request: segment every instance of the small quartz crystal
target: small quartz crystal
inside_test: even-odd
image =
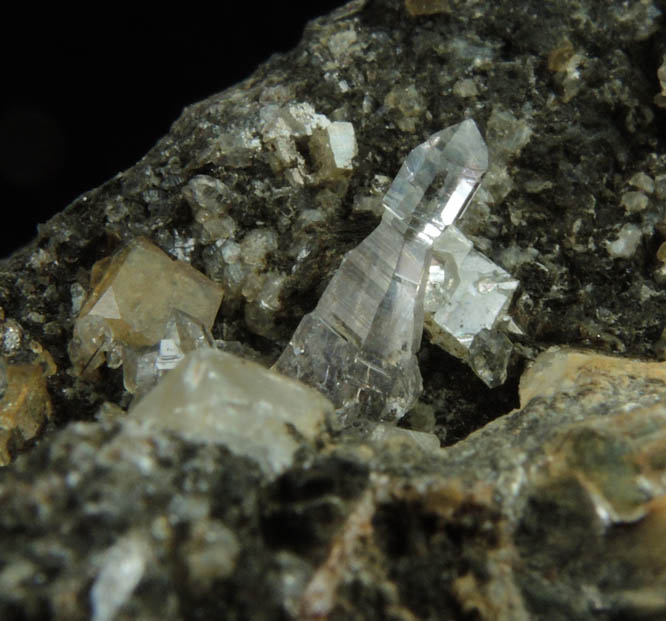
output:
[[[187,353],[203,347],[213,347],[214,342],[209,330],[194,318],[186,313],[178,310],[173,310],[168,320],[164,334],[158,343],[153,346],[145,348],[135,348],[126,346],[123,351],[123,363],[124,385],[129,392],[140,397],[153,387],[166,372],[176,367]]]
[[[304,317],[276,365],[276,370],[302,380],[327,395],[344,415],[361,414],[371,418],[398,419],[412,407],[423,387],[415,354],[420,347],[424,313],[423,302],[434,242],[464,210],[487,168],[488,152],[477,126],[471,119],[436,133],[410,153],[384,198],[384,215],[381,223],[360,245],[345,255],[339,268],[312,313]]]
[[[491,388],[497,387],[506,381],[508,366],[513,346],[507,335],[498,330],[491,330],[484,328],[476,334],[470,347],[469,362],[472,369],[475,373],[485,384]]]

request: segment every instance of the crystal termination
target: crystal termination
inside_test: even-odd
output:
[[[416,356],[421,344],[424,314],[423,301],[434,241],[461,215],[479,184],[488,164],[487,147],[474,121],[467,120],[437,133],[410,152],[383,200],[384,212],[380,225],[354,249],[347,253],[313,312],[305,315],[275,366],[277,370],[315,387],[330,398],[343,415],[361,414],[369,418],[398,419],[410,409],[423,389]]]

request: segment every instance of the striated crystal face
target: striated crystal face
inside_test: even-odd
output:
[[[409,154],[384,198],[384,215],[381,223],[361,244],[347,254],[313,312],[305,316],[276,365],[277,370],[300,379],[328,395],[337,407],[347,413],[360,413],[373,418],[400,418],[413,404],[422,390],[421,379],[415,354],[419,350],[423,326],[423,300],[434,241],[463,211],[486,170],[488,162],[487,148],[474,121],[467,120],[435,134]]]

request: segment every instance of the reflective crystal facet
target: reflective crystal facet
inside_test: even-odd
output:
[[[330,402],[314,390],[270,370],[258,364],[212,348],[201,348],[187,355],[182,362],[142,399],[132,411],[131,418],[149,430],[169,430],[193,442],[225,445],[234,454],[248,457],[258,463],[267,475],[276,476],[291,466],[297,451],[304,443],[314,441],[324,427],[325,417],[333,411]]]
[[[513,349],[513,345],[507,336],[502,331],[483,328],[474,338],[470,347],[469,363],[473,371],[485,384],[491,388],[497,387],[506,381],[508,364]]]
[[[484,329],[490,330],[498,326],[505,319],[507,310],[519,283],[510,274],[473,248],[472,242],[455,227],[449,227],[434,245],[425,297],[425,328],[433,342],[439,345],[453,355],[468,361],[470,348],[475,337]]]
[[[303,318],[290,343],[276,364],[277,370],[297,378],[317,388],[331,398],[336,407],[346,412],[361,412],[370,417],[399,418],[412,406],[422,389],[421,378],[415,355],[420,346],[423,324],[423,301],[434,241],[463,211],[487,168],[487,149],[474,121],[468,120],[434,134],[409,154],[383,201],[385,210],[382,222],[361,244],[347,254],[313,312]]]
[[[123,363],[124,385],[128,391],[140,397],[153,387],[165,373],[177,366],[187,353],[203,347],[212,347],[214,342],[209,330],[193,317],[179,310],[173,310],[168,320],[164,334],[160,341],[155,346],[140,348],[125,346],[123,350]]]

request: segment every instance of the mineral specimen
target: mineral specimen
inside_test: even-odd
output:
[[[176,367],[187,353],[203,347],[212,347],[214,342],[210,332],[200,323],[188,314],[178,310],[172,310],[166,325],[165,331],[159,342],[152,347],[142,348],[125,346],[123,350],[123,371],[124,385],[127,390],[139,397],[148,392],[166,372]]]
[[[174,310],[182,311],[196,319],[207,329],[211,328],[222,299],[222,289],[216,284],[186,263],[171,260],[164,252],[146,239],[137,237],[112,258],[104,259],[94,265],[91,280],[94,289],[82,308],[75,324],[74,335],[69,348],[72,363],[78,372],[88,371],[97,367],[106,359],[109,366],[116,367],[122,364],[124,347],[148,347],[156,344],[164,337],[166,328]]]
[[[498,334],[496,330],[509,321],[507,311],[519,283],[507,272],[473,248],[472,242],[454,226],[449,226],[435,242],[425,294],[425,329],[433,342],[452,354],[468,362],[486,384],[493,387],[504,382],[511,345],[506,336]],[[490,330],[496,331],[494,337],[489,334]],[[481,353],[488,350],[487,357]],[[470,355],[473,348],[475,355]]]
[[[319,166],[319,176],[324,179],[333,179],[353,171],[352,160],[357,153],[357,147],[353,125],[348,122],[334,122],[326,127],[315,131],[310,142],[313,155]]]
[[[437,133],[410,153],[384,198],[385,212],[381,223],[358,247],[346,254],[338,270],[319,301],[315,310],[304,317],[276,365],[277,370],[297,378],[327,394],[345,414],[360,413],[372,418],[399,419],[414,403],[422,388],[420,374],[415,355],[420,346],[423,326],[423,300],[434,241],[463,211],[487,168],[488,158],[486,146],[474,122],[467,120]]]
[[[348,174],[352,169],[352,160],[357,152],[357,148],[354,127],[350,122],[342,121],[331,122],[326,116],[317,113],[309,103],[297,103],[282,108],[274,104],[267,105],[261,111],[263,129],[262,136],[264,143],[271,149],[270,164],[277,171],[286,170],[286,176],[292,185],[298,186],[310,181],[335,180]],[[307,140],[310,153],[319,167],[316,171],[310,170],[299,146],[303,144],[303,139]]]
[[[51,352],[59,368],[46,382],[54,409],[45,434],[0,473],[0,619],[89,619],[95,615],[126,619],[406,619],[595,619],[666,619],[666,467],[666,368],[648,363],[666,323],[666,249],[655,255],[666,234],[666,165],[663,109],[654,103],[664,51],[663,1],[607,2],[356,0],[307,28],[296,50],[274,56],[245,82],[188,107],[170,130],[138,163],[78,199],[54,219],[40,226],[36,240],[0,265],[0,352],[12,364],[31,364],[27,344],[36,339]],[[492,166],[461,227],[479,249],[520,280],[522,291],[511,312],[526,330],[519,349],[529,360],[551,345],[595,348],[598,352],[537,359],[540,379],[525,377],[518,406],[516,364],[504,386],[491,392],[458,362],[425,338],[418,358],[425,391],[398,426],[361,421],[355,426],[334,425],[311,442],[301,438],[291,466],[272,481],[251,457],[218,443],[191,440],[176,429],[143,426],[117,406],[126,404],[117,368],[76,377],[69,370],[66,347],[83,300],[85,270],[105,255],[110,241],[144,234],[225,286],[225,306],[214,324],[215,334],[255,349],[258,359],[272,362],[287,336],[254,337],[258,325],[294,326],[315,304],[342,257],[379,223],[385,182],[377,174],[398,169],[401,156],[436,130],[472,115],[484,129]],[[304,103],[333,121],[352,121],[360,149],[343,181],[318,180],[311,140],[318,118],[283,133],[296,160],[282,165],[276,139],[264,140],[262,109],[289,110]],[[175,64],[167,55],[142,64],[130,53],[123,67],[141,67],[139,91],[162,69],[169,87]],[[626,215],[621,196],[631,190],[649,197],[645,209]],[[154,49],[165,49],[164,40],[184,29],[156,27]],[[409,14],[439,5],[451,10],[413,17]],[[549,52],[557,47],[565,53],[549,71]],[[599,355],[623,348],[629,360]],[[275,273],[286,281],[263,292]],[[26,206],[30,197],[21,190],[19,200],[5,203]],[[470,359],[491,341],[477,339]]]
[[[618,232],[617,237],[614,241],[606,241],[605,244],[607,251],[612,258],[621,258],[625,259],[633,256],[637,249],[642,237],[642,230],[636,225],[631,223],[627,223],[622,226]]]
[[[183,196],[190,206],[193,212],[195,220],[202,228],[202,238],[208,241],[222,241],[233,235],[237,229],[237,224],[228,213],[231,202],[231,193],[225,185],[218,180],[205,175],[194,176],[183,190]]]
[[[311,442],[322,429],[325,416],[332,411],[331,404],[321,395],[296,381],[284,377],[257,364],[211,348],[202,348],[190,354],[150,392],[144,397],[132,411],[132,419],[145,429],[171,430],[194,442],[222,444],[235,454],[247,456],[256,461],[268,476],[275,476],[290,466],[300,445],[299,437]]]

